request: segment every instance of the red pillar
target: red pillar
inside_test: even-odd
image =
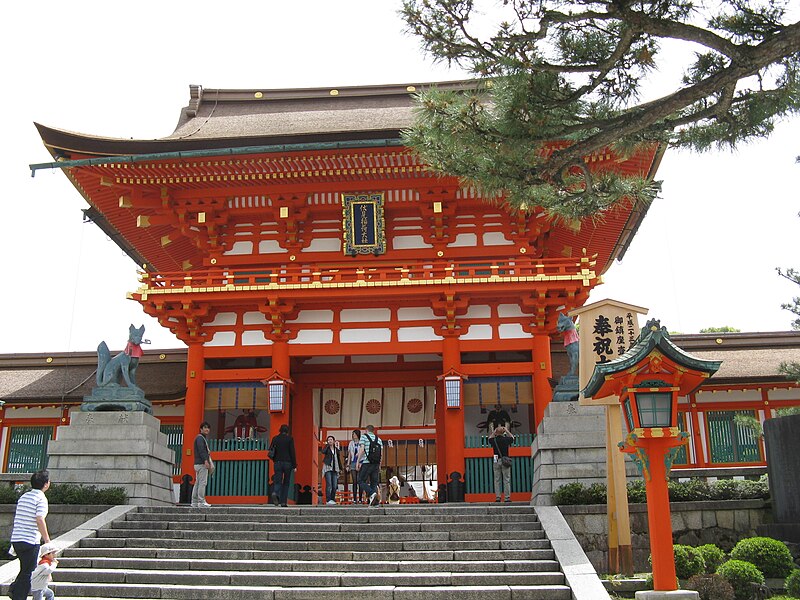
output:
[[[296,385],[292,405],[292,436],[294,437],[297,456],[298,467],[295,477],[295,481],[302,486],[310,485],[312,490],[312,503],[317,504],[318,497],[315,492],[318,484],[318,458],[319,454],[318,429],[313,420],[312,389],[304,385]]]
[[[545,409],[552,399],[552,389],[549,381],[552,376],[552,369],[550,339],[546,333],[536,333],[533,338],[533,349],[532,353],[533,369],[533,404],[531,430],[534,434],[543,418]]]
[[[674,438],[651,438],[646,440],[645,450],[648,456],[650,477],[646,482],[648,521],[653,573],[654,591],[669,591],[677,589],[669,502],[665,461],[665,455],[674,444]]]
[[[272,368],[277,374],[286,379],[291,379],[289,351],[287,340],[278,340],[273,343],[272,348]],[[270,412],[270,439],[279,433],[281,424],[289,424],[289,418],[291,406],[291,393],[286,400],[286,405],[283,412]]]
[[[465,473],[464,424],[464,417],[463,398],[461,409],[447,409],[444,391],[444,380],[439,387],[439,401],[436,408],[441,407],[443,421],[439,421],[439,414],[437,414],[437,455],[438,469],[447,469],[439,472],[446,477],[439,476],[440,482],[445,481],[451,472],[458,471],[462,476],[462,481]],[[452,335],[444,337],[443,344],[443,373],[453,370],[460,371],[461,367],[460,354],[460,342],[457,336]],[[444,439],[440,442],[439,431],[444,429]],[[443,466],[441,459],[444,455]]]
[[[184,412],[183,453],[182,451],[181,474],[189,474],[194,478],[194,467],[193,444],[201,423],[204,419],[205,388],[203,375],[204,367],[204,349],[202,343],[190,343],[188,347],[186,378],[186,394]]]

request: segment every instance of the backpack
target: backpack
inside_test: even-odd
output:
[[[377,437],[377,436],[372,437],[367,434],[364,435],[370,440],[369,449],[366,454],[367,461],[371,464],[380,464],[381,460],[382,452],[382,448]]]

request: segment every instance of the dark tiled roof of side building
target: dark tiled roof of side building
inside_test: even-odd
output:
[[[800,362],[800,331],[784,332],[674,335],[670,338],[681,348],[699,358],[723,361],[720,370],[709,380],[709,384],[784,383],[787,379],[777,371],[782,362]],[[97,356],[92,352],[41,354],[12,354],[0,355],[0,399],[10,403],[31,403],[63,401],[78,402],[92,390]],[[137,379],[150,400],[181,399],[185,393],[186,349],[150,350],[144,356],[137,372]],[[565,374],[568,368],[568,360],[559,339],[552,342],[553,354],[552,358],[554,377]]]

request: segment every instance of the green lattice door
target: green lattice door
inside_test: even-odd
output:
[[[745,463],[760,462],[762,459],[757,436],[751,428],[736,424],[734,419],[737,414],[754,416],[754,411],[713,411],[707,413],[710,454],[712,463]]]
[[[183,424],[162,424],[160,427],[161,432],[167,435],[168,439],[168,446],[174,453],[174,458],[172,474],[175,475],[180,475],[183,440]]]
[[[18,426],[11,428],[9,448],[6,471],[10,473],[31,473],[46,468],[48,463],[47,449],[49,441],[53,435],[53,426]]]

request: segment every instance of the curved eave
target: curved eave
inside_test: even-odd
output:
[[[683,368],[710,376],[719,370],[723,361],[713,360],[704,360],[689,354],[673,344],[669,338],[660,331],[656,331],[641,340],[624,354],[609,362],[596,364],[593,373],[582,392],[587,397],[593,397],[599,393],[607,379],[618,373],[631,369],[656,349],[672,361]]]
[[[79,155],[83,158],[154,154],[177,152],[291,144],[329,143],[355,141],[390,139],[400,139],[401,133],[399,129],[379,129],[363,131],[352,131],[280,136],[260,136],[190,139],[162,139],[144,140],[113,138],[93,136],[51,128],[38,123],[34,123],[44,143],[54,158],[70,160],[74,155]]]

